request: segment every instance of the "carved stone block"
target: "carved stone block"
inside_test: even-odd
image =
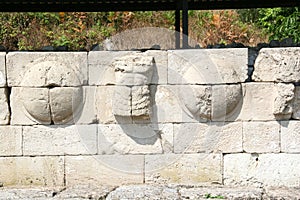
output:
[[[87,84],[87,54],[83,52],[61,52],[57,53],[49,52],[13,52],[7,54],[6,65],[7,63],[7,78],[9,87],[10,86],[43,87],[56,86],[79,86]]]
[[[289,84],[279,83],[276,85],[277,92],[275,94],[274,110],[273,115],[274,113],[275,117],[282,119],[290,119],[292,114],[293,109],[292,105],[294,97],[294,92],[295,88],[293,84]]]
[[[199,49],[197,50],[176,50],[168,51],[168,83],[173,84],[205,84],[228,83],[239,83],[244,82],[247,78],[247,64],[248,62],[247,49]]]
[[[255,62],[254,68],[255,68],[253,75],[253,79],[256,81],[264,81],[287,82],[300,82],[300,56],[299,58],[300,51],[300,47],[294,47],[292,48],[267,48],[260,50],[259,54]]]
[[[52,124],[50,123],[58,124],[73,123],[82,110],[83,102],[82,87],[70,87],[44,88],[16,87],[12,89],[12,100],[11,104],[12,110],[12,124]]]
[[[119,86],[116,86],[114,95],[113,104],[113,114],[120,116],[149,116],[150,112],[150,94],[149,85],[152,79],[153,69],[153,57],[140,54],[132,55],[124,56],[120,58],[116,59],[113,65],[115,69],[116,83]]]
[[[10,114],[9,110],[7,97],[7,93],[5,88],[0,88],[0,124],[8,124],[10,119]]]
[[[270,186],[281,187],[279,186],[292,187],[299,187],[300,169],[300,154],[287,154],[283,153],[271,154],[255,154],[241,153],[239,154],[230,154],[224,155],[224,171],[223,180],[225,185],[238,186],[250,186],[255,187]]]
[[[293,111],[292,116],[293,119],[300,119],[300,87],[298,86],[296,86],[295,89],[294,98],[292,104]]]

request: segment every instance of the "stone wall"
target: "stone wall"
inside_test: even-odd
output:
[[[252,82],[248,82],[248,49],[212,49],[156,51],[137,52],[131,51],[59,52],[18,52],[0,53],[0,180],[5,186],[14,185],[68,186],[85,183],[111,185],[149,183],[208,184],[267,186],[300,186],[300,96],[300,48],[275,48],[261,50],[255,62]]]

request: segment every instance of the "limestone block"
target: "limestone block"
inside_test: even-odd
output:
[[[293,109],[292,105],[294,97],[294,92],[295,88],[293,84],[289,84],[279,83],[275,85],[277,86],[276,87],[277,91],[274,104],[274,112],[273,112],[276,118],[283,119],[290,119],[292,114]]]
[[[242,123],[240,122],[225,123],[221,122],[214,122],[210,123],[192,123],[178,124],[174,125],[174,153],[185,153],[213,152],[232,153],[243,152],[242,143]]]
[[[23,151],[24,155],[59,155],[72,154],[76,155],[83,154],[91,155],[92,154],[96,154],[97,150],[97,125],[74,125],[72,126],[23,126]]]
[[[22,127],[16,126],[0,126],[0,139],[1,143],[0,148],[0,155],[3,156],[9,156],[22,155]]]
[[[237,119],[245,121],[249,121],[274,120],[275,118],[274,113],[273,115],[274,107],[274,103],[276,91],[276,87],[275,87],[274,83],[244,83],[246,84],[242,84],[243,88],[243,104],[238,117],[237,118]]]
[[[23,105],[23,111],[26,116],[33,121],[35,121],[42,124],[50,124],[51,122],[50,106],[49,97],[49,90],[46,88],[29,88],[23,87],[25,88],[20,88],[20,93],[18,93],[20,100],[21,105]],[[12,110],[12,123],[14,123],[14,117],[15,113],[13,111],[15,110]]]
[[[222,183],[221,154],[182,154],[184,155],[176,154],[165,154],[161,155],[145,155],[145,183],[172,183],[185,184]]]
[[[114,66],[111,64],[118,58],[127,55],[135,54],[135,52],[129,51],[90,51],[88,55],[89,75],[89,85],[108,85],[115,84],[115,78],[116,80]]]
[[[6,53],[4,52],[0,52],[0,87],[2,87],[6,85],[6,74],[5,59]]]
[[[21,186],[17,187],[9,187],[1,188],[1,198],[4,199],[27,199],[25,200],[32,199],[37,199],[39,200],[46,199],[48,200],[52,198],[54,193],[59,193],[61,189],[61,187],[50,188],[40,187],[24,187]]]
[[[87,78],[88,73],[87,66],[87,53],[83,52],[13,52],[7,54],[7,67],[8,85],[11,86],[41,87],[62,86],[78,86],[87,84]]]
[[[264,189],[264,194],[263,199],[295,199],[299,198],[300,194],[300,192],[298,188],[292,188],[284,187],[280,188],[276,187],[269,187]]]
[[[10,114],[8,104],[7,96],[7,92],[5,88],[0,88],[0,124],[8,124],[10,120]]]
[[[204,116],[209,113],[209,98],[207,102],[203,100],[197,105],[197,101],[193,99],[189,100],[186,98],[181,97],[185,95],[187,96],[191,94],[195,91],[197,92],[193,95],[196,96],[200,93],[199,95],[204,98],[206,94],[204,93],[201,94],[201,91],[207,91],[200,86],[199,90],[197,89],[193,90],[194,87],[196,88],[199,86],[194,86],[185,88],[179,88],[182,86],[170,85],[164,85],[154,86],[154,85],[150,87],[151,93],[150,91],[153,104],[152,110],[152,114],[150,117],[152,122],[164,123],[173,122],[189,122],[208,121],[205,117],[201,118],[201,115]],[[180,95],[180,90],[183,91],[186,89],[186,93]],[[192,112],[196,113],[198,112],[200,116],[191,114]],[[209,95],[206,96],[209,97]]]
[[[279,133],[280,129],[280,125],[278,122],[274,121],[269,121],[271,122],[243,122],[243,143],[244,151],[251,153],[279,153],[280,151],[280,135]]]
[[[173,124],[111,124],[109,125],[98,125],[98,148],[99,154],[144,154],[165,153],[172,152],[173,148]]]
[[[167,51],[154,50],[150,50],[145,52],[145,55],[150,56],[152,56],[154,59],[154,65],[152,79],[151,84],[167,84],[167,77],[168,59],[168,55]]]
[[[142,155],[107,155],[103,156],[78,156],[74,157],[68,156],[66,158],[66,186],[75,185],[84,183],[87,184],[110,185],[137,184],[143,183],[143,177],[144,159]]]
[[[233,121],[236,119],[240,112],[243,104],[243,90],[241,84],[233,84],[229,85],[213,85],[212,88],[212,121]]]
[[[113,101],[115,93],[115,86],[101,86],[96,88],[95,99],[95,104],[98,122],[102,124],[121,123],[132,123],[132,118],[130,117],[123,116],[121,117],[117,115],[114,115],[113,106]],[[124,99],[126,98],[125,95],[127,94],[125,94],[121,97]],[[121,106],[117,106],[119,107],[114,107],[117,108],[121,108]],[[126,111],[127,114],[130,111]],[[117,87],[121,87],[123,86],[119,86]]]
[[[244,82],[247,78],[247,71],[248,53],[247,49],[199,49],[197,50],[176,50],[168,51],[168,83],[173,84],[205,84],[228,83],[237,83]]]
[[[99,51],[95,52],[91,51],[88,56],[89,68],[89,85],[107,85],[116,84],[116,78],[115,69],[113,63],[117,60],[125,56],[134,56],[139,55],[154,57],[153,76],[150,84],[163,84],[167,83],[167,51],[148,51],[144,53],[137,52],[133,51]]]
[[[148,119],[151,112],[150,97],[150,93],[149,86],[134,86],[130,88],[131,87],[123,86],[115,86],[114,96],[112,102],[113,100],[113,113],[114,115],[131,117],[132,116],[141,116]]]
[[[300,183],[299,181],[300,177],[300,173],[299,169],[300,165],[300,154],[286,154],[282,153],[280,154],[260,154],[262,155],[254,154],[228,154],[224,156],[224,184],[233,186],[234,185],[242,186],[243,185],[258,187],[265,186],[274,186],[299,187]]]
[[[49,98],[50,96],[49,102],[51,109],[51,117],[52,121],[56,124],[64,124],[72,120],[78,116],[82,110],[83,104],[83,92],[81,87],[73,87],[61,88],[55,87],[57,88],[50,89],[49,92]]]
[[[82,110],[77,108],[77,112],[75,116],[73,114],[75,124],[90,124],[95,123],[97,122],[97,118],[96,101],[96,87],[84,86],[83,88],[82,86],[83,93],[82,102],[80,106],[82,106]]]
[[[257,58],[254,65],[255,69],[253,75],[253,80],[258,81],[264,81],[287,82],[300,82],[300,56],[299,58],[300,51],[300,47],[292,47],[290,48],[267,48],[261,49]]]
[[[179,199],[179,195],[177,191],[177,188],[167,187],[156,185],[131,185],[127,186],[123,186],[119,187],[113,191],[108,194],[106,200],[125,199],[145,199],[149,200],[160,199]]]
[[[153,71],[154,65],[154,60],[152,56],[147,56],[144,54],[137,54],[133,55],[127,55],[122,57],[116,58],[114,62],[112,64],[115,70],[116,84],[119,85],[134,86],[150,84],[152,80]]]
[[[28,185],[33,186],[33,185],[40,186],[46,186],[50,187],[57,186],[64,186],[64,157],[0,157],[0,179],[2,183],[6,186],[11,186],[20,185],[24,186]]]
[[[300,86],[296,86],[294,92],[295,90],[294,94],[294,98],[292,102],[292,107],[293,111],[292,116],[293,119],[300,119]]]
[[[30,124],[51,124],[52,122],[55,124],[74,124],[75,120],[79,117],[82,111],[84,102],[83,97],[83,89],[80,87],[57,87],[49,89],[47,88],[16,87],[15,87],[12,90],[11,98],[12,120],[11,124],[21,124],[25,125]]]
[[[212,102],[212,91],[211,86],[200,86],[192,85],[188,86],[184,85],[182,86],[178,86],[179,94],[179,98],[183,103],[184,107],[183,108],[188,111],[188,114],[195,119],[199,120],[204,119],[208,120],[211,118]]]
[[[150,116],[151,112],[150,92],[149,87],[150,86],[133,86],[131,90],[131,97],[132,95],[131,101],[132,99],[131,106],[131,115],[134,116]]]
[[[114,89],[114,93],[112,101],[111,99],[113,107],[112,106],[113,112],[113,114],[119,116],[126,116],[130,117],[131,116],[132,108],[131,106],[132,102],[132,90],[130,87],[124,86],[115,86]]]
[[[215,186],[213,187],[185,187],[179,188],[179,192],[181,199],[186,200],[192,199],[195,200],[214,199],[218,199],[218,195],[220,199],[229,199],[233,200],[242,199],[261,199],[262,194],[264,189],[260,188],[240,187],[231,188],[233,187]]]
[[[281,130],[280,134],[281,142],[281,150],[282,152],[295,153],[299,153],[300,151],[300,122],[296,121],[282,121],[280,122],[281,126]]]

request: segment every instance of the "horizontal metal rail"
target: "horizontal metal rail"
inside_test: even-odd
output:
[[[172,10],[178,9],[178,2],[181,0],[5,0],[0,0],[0,12],[71,12],[75,11],[82,12],[90,12],[113,11],[149,11]],[[291,7],[300,6],[300,0],[187,0],[188,4],[189,10],[233,9],[252,8],[275,7]]]

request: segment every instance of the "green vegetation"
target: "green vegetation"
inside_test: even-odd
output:
[[[210,194],[206,194],[205,193],[204,198],[211,199],[224,199],[224,197],[220,195],[216,195],[216,196]]]
[[[69,50],[90,50],[93,44],[101,43],[104,39],[122,31],[142,27],[160,27],[175,30],[174,23],[175,19],[174,12],[167,11],[165,12],[114,12],[92,13],[79,12],[67,13],[0,13],[0,45],[4,46],[9,50],[38,50],[45,46],[67,46]],[[260,42],[266,42],[270,39],[276,39],[280,40],[289,37],[293,38],[296,42],[300,42],[300,22],[299,18],[300,14],[298,8],[277,8],[273,9],[239,10],[199,11],[189,11],[189,29],[190,37],[204,47],[210,44],[215,44],[219,43],[228,44],[233,42],[242,43],[246,45],[253,46]]]
[[[266,29],[269,34],[271,34],[270,39],[281,40],[285,38],[293,38],[295,42],[300,42],[300,11],[298,7],[294,7],[296,8],[284,8],[264,9],[260,9],[259,12],[258,24],[262,27]]]

